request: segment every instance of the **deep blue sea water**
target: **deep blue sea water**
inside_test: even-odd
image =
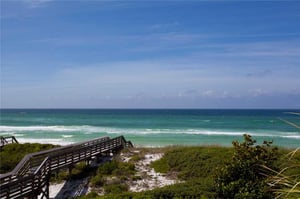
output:
[[[0,136],[13,135],[21,142],[37,142],[61,144],[73,143],[98,137],[105,136],[116,137],[114,136],[123,135],[137,145],[150,146],[183,145],[217,145],[230,146],[233,140],[242,140],[242,135],[246,133],[251,135],[259,142],[266,140],[273,140],[275,145],[287,147],[300,147],[300,129],[287,123],[287,121],[300,125],[300,116],[292,113],[299,113],[300,110],[190,110],[186,110],[180,109],[176,110],[148,109],[143,110],[111,109],[5,109],[1,109],[0,120]]]

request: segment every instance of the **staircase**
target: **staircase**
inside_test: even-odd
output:
[[[86,160],[90,160],[95,157],[99,157],[117,153],[124,148],[133,147],[131,142],[125,140],[124,136],[120,136],[115,138],[103,137],[79,143],[69,145],[26,155],[19,163],[14,170],[8,173],[0,175],[0,199],[31,198],[36,198],[40,195],[40,198],[49,198],[49,180],[51,172],[64,168],[68,168],[79,162]]]

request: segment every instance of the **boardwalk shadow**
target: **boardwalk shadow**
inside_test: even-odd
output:
[[[72,178],[68,179],[63,186],[56,196],[51,198],[60,199],[71,198],[75,198],[81,196],[86,195],[88,191],[89,185],[90,176],[86,176],[88,177],[82,177],[74,179]],[[92,161],[90,165],[89,166],[89,170],[94,170],[96,173],[96,171],[99,166],[100,165],[108,161],[111,161],[112,157],[110,156],[106,157],[102,157],[98,161]]]
[[[88,190],[89,177],[85,177],[87,178],[79,179],[68,179],[62,188],[56,196],[55,199],[76,198],[74,197],[82,196],[86,194]]]

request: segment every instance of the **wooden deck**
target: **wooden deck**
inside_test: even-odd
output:
[[[12,172],[0,175],[0,199],[29,198],[36,198],[40,195],[40,198],[49,198],[49,180],[51,172],[64,168],[68,168],[81,161],[90,160],[95,157],[106,156],[110,154],[114,154],[124,148],[133,146],[130,141],[126,141],[123,135],[115,138],[104,137],[91,140],[84,142],[69,145],[26,155],[19,163]]]

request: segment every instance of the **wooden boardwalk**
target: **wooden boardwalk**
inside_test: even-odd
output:
[[[56,148],[40,152],[28,154],[21,160],[14,170],[6,174],[0,175],[0,199],[29,198],[49,198],[49,181],[51,172],[64,168],[70,168],[75,164],[84,160],[88,161],[96,157],[105,156],[119,152],[121,149],[134,146],[130,141],[126,141],[123,135],[115,138],[104,137]]]
[[[8,144],[17,143],[18,143],[17,139],[13,136],[0,136],[0,148],[1,148],[6,145]]]

